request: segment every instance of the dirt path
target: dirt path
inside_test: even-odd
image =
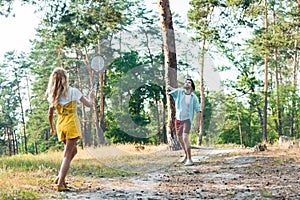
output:
[[[172,163],[167,167],[138,176],[131,177],[111,178],[97,178],[92,180],[86,181],[84,187],[73,192],[63,193],[59,194],[61,198],[70,199],[136,199],[140,200],[145,199],[300,199],[300,168],[299,149],[287,150],[270,149],[264,152],[254,153],[252,149],[223,149],[201,148],[199,149],[193,149],[193,159],[195,162],[195,166],[186,167],[176,162]]]

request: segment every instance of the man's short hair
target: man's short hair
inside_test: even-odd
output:
[[[191,81],[191,85],[194,92],[195,90],[195,85],[192,79],[189,78],[185,79]]]

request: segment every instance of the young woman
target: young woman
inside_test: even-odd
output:
[[[95,95],[93,91],[89,94],[89,99],[82,95],[82,93],[76,88],[70,87],[68,83],[68,76],[66,70],[62,68],[55,68],[52,73],[49,79],[48,87],[47,91],[48,95],[48,100],[50,104],[48,111],[48,118],[50,123],[51,133],[53,137],[55,135],[54,131],[53,118],[54,106],[57,110],[58,118],[56,126],[57,133],[58,139],[64,143],[64,151],[63,158],[59,174],[55,181],[57,185],[57,191],[69,191],[70,189],[66,186],[65,179],[70,166],[71,161],[77,153],[77,149],[76,145],[77,141],[81,138],[81,133],[80,124],[77,113],[77,102],[82,102],[85,106],[90,107],[92,106],[92,100]]]

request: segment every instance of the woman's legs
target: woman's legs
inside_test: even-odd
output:
[[[76,145],[78,138],[73,139],[67,140],[66,139],[64,151],[64,155],[60,170],[59,175],[58,185],[62,187],[63,187],[63,183],[64,181],[70,166],[70,164],[72,160],[75,156],[77,153],[77,149]]]

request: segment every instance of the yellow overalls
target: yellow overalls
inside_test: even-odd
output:
[[[58,114],[58,118],[56,128],[57,128],[58,138],[60,141],[64,141],[69,139],[80,138],[81,138],[82,135],[80,125],[79,119],[77,113],[77,105],[76,101],[72,101],[67,104],[63,106],[58,104],[56,106]]]

